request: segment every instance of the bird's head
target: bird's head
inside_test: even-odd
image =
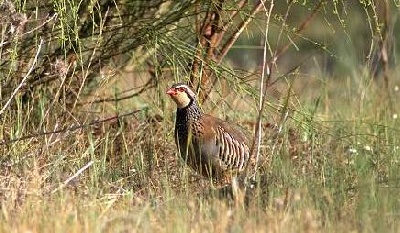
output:
[[[193,101],[195,101],[196,96],[194,92],[188,87],[188,85],[182,83],[178,83],[173,85],[168,89],[166,93],[174,100],[177,105],[177,107],[181,109],[186,107],[190,105]]]

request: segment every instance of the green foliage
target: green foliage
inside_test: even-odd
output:
[[[220,8],[219,1],[174,1],[154,0],[132,1],[35,1],[1,0],[0,33],[0,232],[110,232],[127,231],[188,232],[226,231],[275,232],[332,232],[369,231],[396,232],[400,224],[398,219],[400,163],[399,114],[399,82],[395,77],[399,71],[395,64],[399,43],[396,37],[398,9],[395,1],[306,1],[265,1],[257,14],[252,15],[255,3],[250,1],[240,8],[241,1],[228,1]],[[210,180],[200,177],[184,165],[178,158],[173,140],[174,106],[165,95],[165,88],[174,82],[190,80],[195,76],[199,93],[208,89],[199,77],[209,77],[212,84],[209,98],[201,106],[206,111],[237,122],[252,135],[259,110],[260,85],[267,86],[267,104],[261,113],[262,133],[260,156],[265,159],[257,171],[255,188],[244,193],[244,200],[240,199],[240,193],[232,199],[224,197]],[[217,10],[223,30],[213,32],[224,34],[219,43],[200,42],[212,29],[199,30],[208,15]],[[235,34],[237,39],[223,60],[216,59]],[[193,74],[195,60],[201,64],[197,76]],[[212,54],[207,54],[207,44],[216,45]],[[276,125],[279,130],[271,133],[268,124]],[[268,65],[271,75],[261,69],[261,65]],[[249,23],[241,29],[241,23],[249,19]],[[267,81],[259,83],[263,72]]]

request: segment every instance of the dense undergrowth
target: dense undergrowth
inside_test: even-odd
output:
[[[174,109],[173,103],[169,103],[161,110],[143,110],[114,122],[106,122],[92,127],[34,138],[3,145],[1,184],[2,231],[7,232],[14,230],[21,231],[125,231],[218,231],[222,230],[237,231],[357,231],[394,230],[398,224],[399,152],[398,121],[385,106],[385,101],[375,101],[379,96],[379,90],[369,90],[369,97],[363,100],[353,91],[337,86],[353,98],[348,103],[340,96],[327,96],[321,99],[319,108],[313,115],[305,110],[294,113],[292,119],[288,120],[278,138],[272,138],[265,132],[262,154],[268,161],[257,174],[257,186],[246,195],[246,200],[242,202],[210,195],[212,184],[185,167],[178,159],[172,138]],[[3,122],[3,129],[15,132],[35,130],[34,126],[22,120],[20,128],[10,126],[8,122]],[[357,116],[349,114],[361,105],[362,109]],[[89,164],[87,168],[76,176],[77,171]],[[19,111],[15,120],[24,118]],[[51,119],[57,123],[63,119]]]
[[[219,8],[217,1],[202,5],[192,5],[192,1],[169,2],[165,1],[93,1],[89,2],[59,1],[26,2],[3,0],[0,5],[4,13],[1,24],[0,71],[1,90],[0,123],[0,232],[298,232],[396,232],[399,227],[400,173],[399,101],[400,97],[396,51],[382,46],[390,40],[393,47],[397,42],[390,32],[396,25],[380,19],[382,7],[372,1],[364,1],[347,5],[339,1],[314,3],[278,2],[274,9],[269,0],[256,11],[250,6],[239,8],[239,0]],[[261,125],[260,163],[256,173],[254,187],[245,191],[234,189],[234,196],[228,195],[231,187],[220,187],[214,182],[198,175],[179,160],[173,138],[175,107],[164,92],[173,82],[195,80],[204,102],[200,105],[204,111],[239,124],[253,139],[258,115],[261,77],[275,81],[267,89],[267,104],[262,112]],[[222,22],[240,23],[225,30],[227,34],[239,31],[241,20],[253,19],[230,52],[219,57],[208,57],[214,47],[201,54],[195,44],[207,45],[207,41],[200,38],[214,35],[204,28],[204,35],[198,34],[195,25],[212,12],[221,12]],[[266,50],[271,57],[281,51],[282,55],[275,61],[260,57]],[[267,63],[272,72],[270,76],[259,69]],[[389,53],[389,61],[379,57]],[[268,21],[272,28],[263,29]],[[288,50],[280,50],[288,42]],[[265,14],[271,8],[273,16]],[[369,24],[361,23],[362,16]],[[211,82],[202,82],[206,76]],[[230,41],[222,36],[221,42]],[[259,44],[247,46],[251,41]],[[278,130],[269,127],[276,124]]]

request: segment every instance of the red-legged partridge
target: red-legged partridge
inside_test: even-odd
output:
[[[175,141],[180,154],[183,160],[192,168],[204,176],[215,178],[217,180],[225,180],[232,176],[234,176],[243,171],[250,159],[249,143],[245,135],[231,124],[220,119],[203,113],[200,109],[197,102],[195,93],[186,85],[182,83],[177,83],[168,89],[167,93],[175,102],[177,106],[175,130]]]

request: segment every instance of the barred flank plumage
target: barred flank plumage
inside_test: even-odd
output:
[[[246,162],[249,158],[249,149],[247,145],[243,142],[239,142],[234,138],[220,126],[218,125],[216,135],[216,144],[219,148],[219,158],[222,160],[223,164],[229,168],[243,170]]]

